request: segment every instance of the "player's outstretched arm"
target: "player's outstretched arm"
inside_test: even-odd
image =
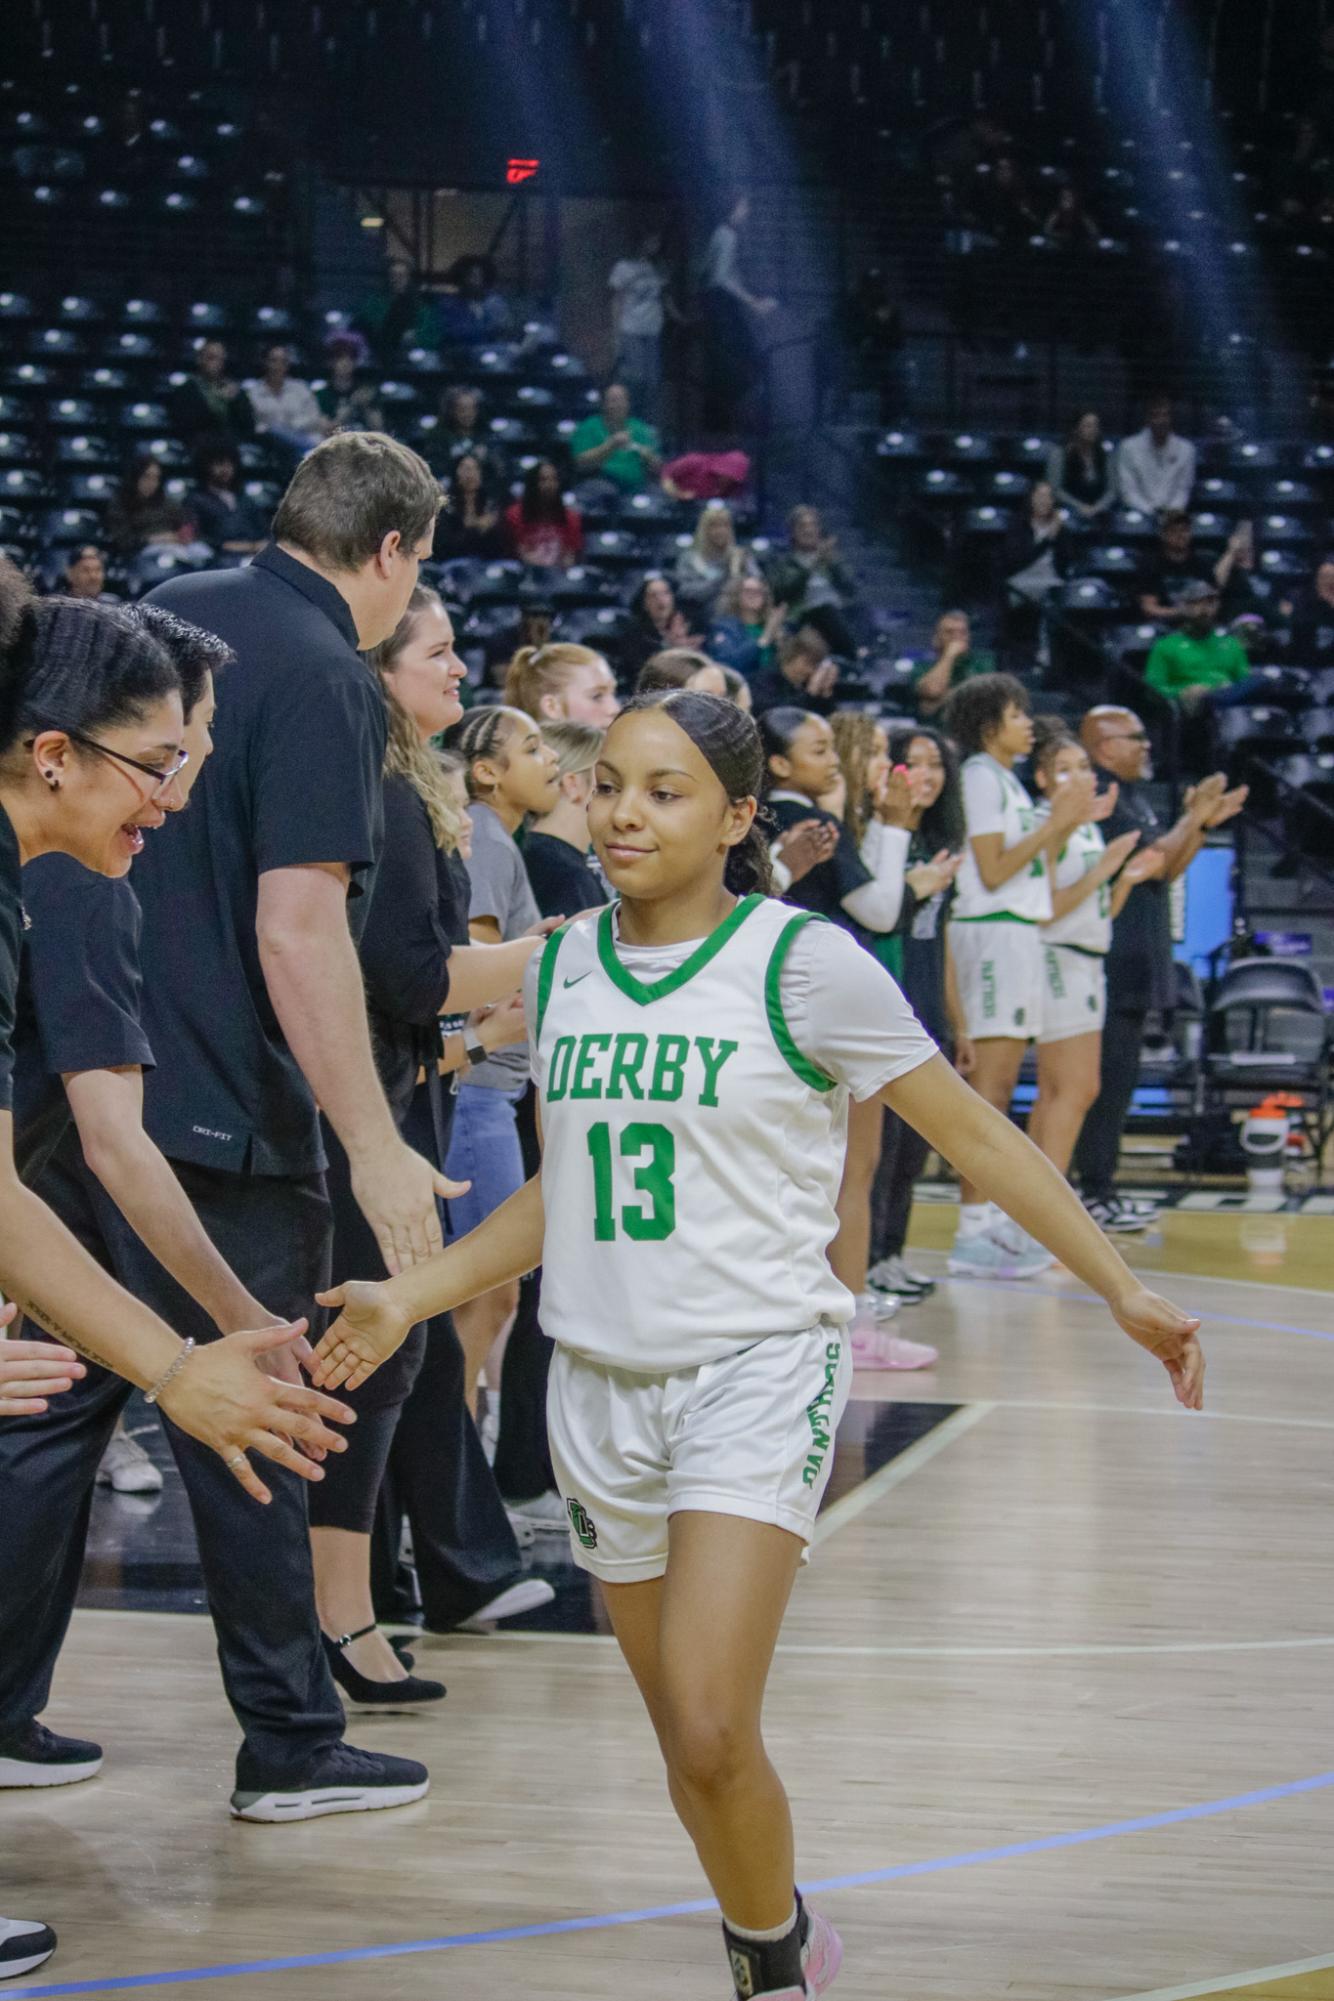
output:
[[[1090,1217],[1063,1177],[1013,1124],[964,1083],[939,1055],[886,1087],[880,1098],[960,1172],[1065,1264],[1076,1276],[1103,1297],[1123,1330],[1164,1364],[1179,1402],[1191,1410],[1203,1407],[1204,1358],[1196,1334],[1201,1323],[1144,1287]]]
[[[320,1305],[340,1308],[339,1316],[315,1348],[313,1380],[319,1389],[357,1388],[400,1346],[412,1327],[528,1272],[541,1263],[544,1222],[540,1175],[532,1178],[473,1231],[430,1259],[381,1282],[351,1280],[317,1296]]]

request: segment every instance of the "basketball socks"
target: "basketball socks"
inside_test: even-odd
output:
[[[768,1994],[804,1991],[803,1946],[809,1931],[809,1920],[798,1896],[791,1918],[771,1931],[752,1931],[734,1925],[724,1917],[723,1926],[737,2001],[755,2001]]]
[[[993,1206],[990,1202],[979,1204],[965,1204],[960,1206],[958,1228],[958,1238],[964,1239],[983,1234],[993,1218]]]

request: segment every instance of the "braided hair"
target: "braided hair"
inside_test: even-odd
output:
[[[760,736],[753,719],[727,698],[687,689],[632,699],[623,714],[658,708],[664,710],[700,752],[732,804],[762,797],[765,765]],[[724,875],[724,886],[735,895],[772,892],[772,876],[766,828],[757,816],[741,842],[729,852]]]
[[[181,690],[181,677],[165,646],[120,608],[68,597],[35,598],[16,567],[0,559],[0,755],[44,728],[68,728],[86,734],[141,718],[154,703]]]
[[[458,752],[464,763],[466,787],[471,800],[485,799],[487,793],[476,785],[474,766],[479,760],[503,757],[505,744],[517,726],[527,731],[532,728],[534,719],[522,710],[501,705],[490,705],[473,710],[445,736],[447,747]]]

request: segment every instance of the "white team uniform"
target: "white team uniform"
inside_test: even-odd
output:
[[[1101,1031],[1106,1017],[1105,959],[1111,943],[1111,884],[1103,883],[1063,917],[1053,919],[1042,927],[1044,954],[1044,997],[1040,1041],[1047,1044]],[[1105,852],[1104,837],[1096,823],[1087,823],[1072,833],[1056,859],[1054,888],[1072,887],[1100,863]],[[1045,818],[1050,809],[1044,802],[1039,810]]]
[[[574,1560],[611,1582],[643,1581],[665,1571],[669,1514],[690,1507],[777,1524],[809,1542],[852,1372],[845,1330],[855,1304],[827,1264],[845,1152],[848,1093],[864,1100],[936,1053],[890,976],[841,929],[760,896],[745,898],[708,939],[666,948],[622,945],[613,909],[578,918],[554,934],[524,985],[543,1126],[543,1328],[557,1344],[549,1384],[549,1437],[558,1483],[571,1514]]]
[[[967,1034],[974,1040],[992,1037],[1030,1039],[1038,1033],[1042,1018],[1044,969],[1039,927],[1051,919],[1051,892],[1045,856],[1041,854],[995,891],[986,889],[970,844],[975,835],[1000,833],[1005,850],[1014,846],[1038,826],[1037,806],[1010,770],[985,752],[966,759],[962,772],[967,837],[951,919],[950,942]]]

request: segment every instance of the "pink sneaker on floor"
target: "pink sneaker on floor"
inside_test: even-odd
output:
[[[933,1347],[893,1335],[883,1326],[858,1320],[853,1322],[850,1331],[850,1345],[855,1369],[908,1371],[933,1367],[938,1360],[938,1350]]]
[[[833,1983],[841,1967],[843,1956],[843,1947],[840,1935],[829,1920],[808,1906],[810,1929],[805,1950],[805,1973],[808,1996],[822,1996]]]

